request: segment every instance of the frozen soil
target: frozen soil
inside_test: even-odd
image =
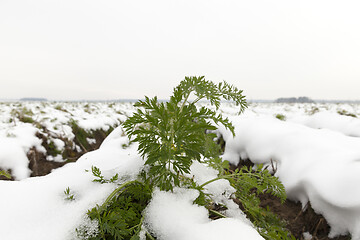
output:
[[[310,233],[312,237],[311,240],[323,240],[330,239],[328,235],[330,231],[330,228],[327,222],[323,216],[314,212],[314,210],[309,203],[303,210],[301,203],[292,201],[287,199],[284,203],[281,203],[280,199],[270,194],[266,193],[259,195],[261,202],[260,206],[264,208],[268,207],[273,213],[277,214],[280,218],[286,222],[287,229],[299,240],[306,240],[304,237],[304,233]],[[241,160],[237,166],[230,166],[233,168],[240,168],[244,166],[253,166],[254,164],[249,160]],[[346,236],[340,236],[331,239],[333,240],[349,240],[352,238],[348,235]]]

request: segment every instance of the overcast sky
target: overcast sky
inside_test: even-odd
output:
[[[243,90],[248,99],[274,99],[279,97],[306,96],[316,99],[360,99],[360,1],[306,0],[297,1],[289,0],[150,0],[0,0],[0,99],[13,99],[25,97],[42,97],[54,100],[140,98],[145,95],[166,98],[172,93],[172,89],[186,76],[203,75],[208,79],[217,82],[225,80]]]

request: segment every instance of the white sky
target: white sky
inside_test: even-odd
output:
[[[216,82],[225,80],[243,90],[248,99],[274,99],[279,97],[306,96],[316,99],[360,99],[360,1],[306,0],[299,1],[285,0],[151,0],[0,0],[0,99],[28,97],[43,97],[54,100],[141,98],[145,95],[166,98],[172,93],[172,89],[186,76],[201,75]]]

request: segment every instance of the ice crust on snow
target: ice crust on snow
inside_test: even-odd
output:
[[[255,163],[275,164],[277,169],[276,174],[284,185],[289,199],[300,201],[305,206],[308,200],[316,212],[321,213],[326,219],[331,227],[330,237],[350,232],[354,239],[360,239],[360,189],[358,184],[360,180],[360,139],[346,136],[341,133],[325,129],[314,129],[299,124],[281,121],[271,117],[239,116],[231,119],[235,125],[236,133],[235,138],[222,128],[226,143],[226,148],[223,158],[235,164],[242,158],[248,158]]]

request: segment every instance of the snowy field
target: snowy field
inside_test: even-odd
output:
[[[10,240],[29,239],[39,240],[46,239],[61,240],[76,239],[75,228],[85,224],[91,227],[94,223],[90,223],[86,216],[87,210],[103,202],[110,192],[115,188],[117,184],[101,184],[91,181],[95,178],[89,171],[93,165],[100,168],[105,176],[112,177],[116,172],[121,176],[119,182],[135,178],[143,167],[143,161],[137,153],[135,144],[128,146],[128,140],[121,126],[117,127],[105,140],[98,150],[86,153],[77,162],[67,164],[48,175],[40,177],[29,177],[31,172],[28,168],[27,152],[34,147],[40,152],[44,150],[36,133],[45,131],[60,152],[64,144],[62,138],[73,139],[70,124],[73,121],[86,130],[105,129],[121,124],[134,110],[131,103],[30,103],[0,103],[0,168],[11,172],[16,181],[0,181],[0,211],[2,215],[0,222],[1,238]],[[232,104],[226,104],[219,110],[234,123],[236,131],[235,138],[220,126],[219,131],[227,142],[223,158],[235,164],[241,159],[249,159],[255,163],[276,164],[276,174],[284,185],[289,199],[301,202],[304,207],[310,202],[315,211],[323,215],[331,227],[330,237],[350,233],[355,240],[360,239],[360,118],[360,105],[353,104],[260,104],[252,103],[243,115],[237,116],[237,110]],[[168,240],[209,239],[262,239],[236,205],[225,197],[234,192],[227,182],[218,181],[208,185],[208,192],[213,194],[216,200],[226,204],[229,208],[224,214],[229,218],[216,220],[209,220],[206,208],[193,205],[192,202],[197,196],[193,190],[177,189],[172,193],[156,191],[146,211],[145,225],[160,239]],[[200,184],[217,176],[215,171],[197,163],[192,166],[192,176]],[[67,201],[63,190],[69,187],[74,197],[74,201]],[[48,161],[66,161],[60,156],[50,156]]]

